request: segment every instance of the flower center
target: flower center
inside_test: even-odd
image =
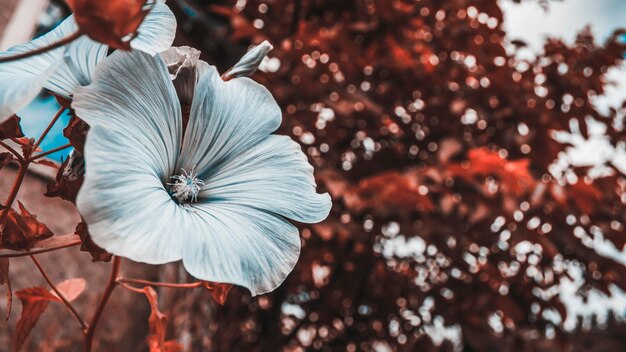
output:
[[[181,174],[169,177],[174,181],[166,184],[170,187],[170,191],[173,197],[177,199],[179,203],[192,202],[197,202],[197,197],[201,189],[205,184],[201,179],[197,178],[198,174],[193,172],[195,167],[188,173],[185,169],[181,169]]]

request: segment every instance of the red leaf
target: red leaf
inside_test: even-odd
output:
[[[16,292],[15,295],[19,298],[22,303],[22,312],[20,318],[17,323],[14,338],[14,342],[13,346],[15,351],[19,350],[37,322],[42,313],[45,311],[50,302],[63,302],[53,290],[47,290],[42,287],[31,287]],[[84,290],[86,286],[85,280],[80,278],[66,280],[55,286],[68,301],[72,301],[78,297]]]
[[[371,210],[376,213],[382,215],[387,215],[391,212],[397,212],[398,210],[409,211],[429,211],[433,209],[433,204],[427,195],[420,193],[420,189],[417,178],[417,175],[409,173],[405,174],[393,171],[389,171],[367,178],[361,180],[357,186],[352,188],[345,192],[344,197],[344,201],[347,207],[357,212],[362,212],[366,210]]]
[[[95,40],[108,45],[112,48],[126,50],[130,50],[130,39],[134,38],[137,34],[137,30],[145,17],[149,13],[149,8],[145,7],[146,0],[114,0],[102,1],[80,0],[68,0],[67,3],[73,11],[75,19],[79,27],[81,32],[86,34],[91,38]]]
[[[152,287],[146,286],[143,290],[148,300],[151,307],[151,312],[148,323],[150,332],[147,341],[151,352],[174,352],[181,351],[182,348],[178,342],[174,340],[169,341],[165,341],[165,337],[167,329],[167,318],[163,313],[159,311],[157,301],[157,293]]]
[[[510,161],[500,156],[497,152],[484,148],[477,148],[469,150],[468,155],[469,165],[459,164],[451,165],[448,169],[453,175],[463,178],[471,182],[479,178],[490,176],[495,176],[501,183],[503,190],[508,191],[516,195],[520,195],[534,185],[535,181],[529,170],[529,159],[523,159]]]
[[[228,295],[230,291],[233,286],[232,284],[220,283],[208,282],[204,282],[204,287],[210,291],[212,297],[218,304],[222,305],[226,302]]]
[[[24,135],[20,125],[20,119],[17,115],[13,115],[6,120],[0,124],[0,139],[17,138],[24,137]]]
[[[50,302],[51,301],[59,300],[47,290],[41,287],[33,287],[18,291],[14,294],[19,298],[22,303],[22,312],[20,318],[17,323],[14,336],[13,347],[15,351],[19,350],[37,322],[42,313],[44,312]]]
[[[22,203],[18,201],[21,215],[12,209],[3,209],[0,213],[0,217],[4,217],[2,236],[2,241],[0,244],[0,248],[5,248],[19,250],[30,249],[36,242],[50,237],[54,234],[44,224],[37,221],[35,216],[31,215],[25,208]]]
[[[92,262],[107,262],[111,260],[112,254],[106,251],[94,243],[88,231],[88,225],[83,221],[77,225],[75,233],[80,237],[82,243],[80,250],[85,252],[89,252],[92,258]]]
[[[10,315],[12,304],[12,292],[10,279],[9,274],[9,258],[0,258],[0,286],[6,284],[7,286],[7,300],[6,309],[7,307],[6,320],[8,321]]]

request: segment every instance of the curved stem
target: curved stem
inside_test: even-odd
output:
[[[38,147],[43,140],[54,125],[60,117],[65,110],[63,107],[58,110],[56,114],[50,122],[39,138],[33,146],[32,151],[36,151]]]
[[[35,264],[45,280],[51,288],[62,301],[70,311],[79,323],[81,325],[81,329],[85,330],[87,329],[87,325],[80,315],[73,306],[57,288],[52,282],[48,276],[39,262],[34,255],[29,255]]]
[[[94,334],[99,320],[110,297],[116,285],[120,267],[121,258],[117,256],[114,256],[112,266],[111,273],[106,287],[101,300],[91,321],[85,333],[85,343],[84,352],[90,352],[92,348]]]
[[[22,161],[23,159],[22,155],[6,143],[2,141],[0,141],[0,146],[4,147],[6,149],[15,156],[18,160]]]
[[[62,244],[54,247],[35,249],[36,250],[14,252],[8,253],[0,253],[0,258],[12,258],[35,255],[48,252],[62,249],[79,245],[80,245],[82,240],[78,239],[72,242]]]
[[[68,143],[64,145],[47,151],[31,157],[31,158],[27,160],[32,161],[51,154],[68,148],[72,146],[71,143]]]
[[[171,288],[178,288],[185,289],[201,287],[204,284],[201,281],[192,283],[175,283],[157,282],[139,279],[135,279],[117,278],[117,282],[121,284],[134,284],[146,286],[166,287]]]
[[[28,52],[18,54],[12,56],[0,57],[0,63],[2,63],[19,60],[43,53],[57,48],[65,45],[79,38],[82,34],[79,30],[69,36],[58,41],[41,48]]]
[[[28,162],[20,162],[19,170],[18,171],[18,175],[6,200],[4,206],[7,210],[10,209],[16,197],[26,173],[28,166]]]

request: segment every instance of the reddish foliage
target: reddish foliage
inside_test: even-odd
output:
[[[88,225],[82,220],[76,227],[75,233],[80,236],[81,242],[81,246],[80,250],[85,252],[89,252],[92,258],[92,262],[108,262],[112,259],[112,255],[94,243],[88,231]]]
[[[47,191],[44,196],[51,197],[59,197],[74,203],[77,195],[84,180],[84,160],[81,153],[77,150],[73,150],[69,157],[63,161],[57,172],[56,178],[47,185]]]
[[[18,250],[30,249],[36,242],[51,237],[53,235],[46,225],[37,221],[36,217],[30,214],[25,208],[21,202],[18,202],[20,210],[20,215],[15,210],[3,208],[0,214],[0,218],[3,219],[2,230],[2,240],[0,243],[0,248],[4,248]]]
[[[128,39],[136,36],[138,28],[149,11],[145,6],[147,0],[115,0],[101,1],[79,0],[68,0],[67,3],[73,11],[75,19],[79,27],[80,31],[95,40],[108,45],[112,48],[126,50],[131,50],[130,44]]]
[[[13,344],[13,348],[16,352],[19,350],[44,311],[50,302],[62,302],[55,293],[40,287],[31,287],[16,292],[15,294],[22,304],[22,312],[16,327]],[[57,285],[57,287],[63,296],[69,301],[71,301],[78,297],[85,289],[85,280],[79,278],[67,280]]]
[[[24,137],[20,124],[20,119],[17,115],[13,115],[6,120],[0,124],[0,140],[4,139]]]
[[[146,286],[143,290],[151,306],[151,313],[149,319],[149,326],[150,334],[147,339],[150,350],[150,352],[173,352],[182,351],[182,348],[178,342],[174,340],[168,341],[165,340],[167,329],[167,318],[163,313],[159,311],[158,306],[157,293],[152,287]]]
[[[228,295],[233,286],[232,284],[217,283],[211,282],[204,282],[203,287],[209,291],[213,299],[220,305],[224,305],[228,297]]]
[[[624,199],[626,181],[618,169],[615,175],[586,182],[585,169],[571,167],[581,181],[570,185],[548,168],[565,147],[551,138],[552,131],[569,131],[570,118],[578,119],[586,136],[585,116],[604,124],[614,147],[626,137],[612,122],[620,115],[614,111],[607,116],[596,109],[590,96],[604,92],[605,72],[623,61],[626,48],[618,31],[599,46],[587,32],[581,33],[573,45],[550,39],[536,59],[521,60],[509,55],[498,0],[416,1],[248,0],[244,5],[233,0],[215,0],[207,10],[204,0],[192,0],[194,11],[208,15],[189,18],[188,11],[176,10],[179,21],[189,21],[183,44],[196,46],[223,70],[229,68],[249,45],[267,39],[276,47],[268,56],[280,63],[276,72],[258,73],[254,78],[267,86],[283,109],[283,132],[300,141],[316,170],[318,185],[333,196],[333,211],[324,223],[302,228],[303,248],[297,267],[277,291],[254,300],[234,289],[222,310],[227,312],[211,326],[211,350],[374,350],[377,343],[394,351],[481,350],[567,350],[603,339],[603,348],[617,350],[626,343],[619,333],[624,324],[611,319],[605,332],[594,326],[592,332],[568,331],[542,314],[552,309],[564,320],[566,312],[560,299],[537,297],[538,290],[557,290],[569,274],[558,263],[580,264],[584,281],[579,294],[584,297],[591,289],[606,293],[610,284],[626,289],[626,267],[586,246],[575,233],[601,233],[620,250],[626,242]],[[436,321],[460,329],[461,348],[445,341],[439,346],[426,333]],[[503,320],[503,330],[497,333],[486,321],[494,313]],[[519,257],[515,246],[524,247],[528,241],[534,251]],[[385,244],[398,241],[398,251],[386,250]],[[205,349],[200,338],[194,338],[192,348]],[[205,46],[207,31],[218,41]],[[423,253],[406,255],[415,244]],[[229,27],[229,37],[221,41],[225,26]],[[295,314],[282,308],[296,306]],[[508,272],[509,264],[519,269]]]

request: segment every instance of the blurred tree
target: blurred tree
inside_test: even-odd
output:
[[[626,347],[622,311],[616,316],[600,306],[597,317],[580,317],[570,308],[590,295],[602,300],[617,299],[626,287],[625,254],[616,255],[626,242],[626,189],[625,168],[609,159],[592,168],[569,165],[563,155],[568,146],[555,142],[555,131],[573,132],[577,120],[582,139],[589,137],[589,124],[606,131],[602,136],[615,152],[623,152],[626,134],[613,110],[610,117],[599,113],[592,98],[603,93],[605,72],[622,62],[626,48],[617,32],[600,46],[586,30],[572,46],[558,40],[547,40],[544,53],[532,60],[516,59],[513,48],[524,46],[522,42],[507,43],[502,27],[503,16],[496,0],[295,0],[179,1],[172,2],[180,22],[181,42],[203,48],[206,57],[224,70],[251,44],[268,38],[276,47],[255,78],[268,87],[284,110],[283,132],[299,140],[317,169],[318,185],[332,195],[335,207],[326,223],[302,228],[303,248],[299,265],[276,292],[252,300],[243,290],[233,290],[224,307],[207,309],[207,302],[196,298],[179,301],[175,311],[190,319],[173,319],[177,336],[192,336],[186,343],[194,350],[237,351],[403,351],[462,350],[467,351],[620,350]]]

